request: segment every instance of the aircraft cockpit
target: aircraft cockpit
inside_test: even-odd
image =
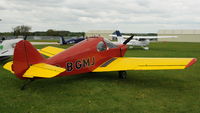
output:
[[[104,39],[104,40],[108,48],[117,48],[118,46],[114,44],[109,40],[105,38]]]
[[[109,49],[112,48],[117,48],[118,46],[114,44],[109,40],[104,38],[104,41],[100,41],[97,45],[97,51],[100,51],[98,52],[107,50]]]

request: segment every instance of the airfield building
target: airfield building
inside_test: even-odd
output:
[[[177,36],[177,38],[168,38],[158,39],[158,41],[162,41],[177,42],[200,42],[200,30],[159,30],[158,32],[158,36]]]
[[[86,37],[97,36],[101,36],[108,39],[112,40],[112,37],[108,35],[110,35],[115,31],[113,30],[93,30],[86,32],[86,35],[85,33]]]

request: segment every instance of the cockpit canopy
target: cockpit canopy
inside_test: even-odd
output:
[[[117,48],[118,46],[114,44],[109,40],[104,38],[104,40],[99,42],[97,45],[97,51],[100,51],[98,52],[107,50],[109,49],[112,48]]]

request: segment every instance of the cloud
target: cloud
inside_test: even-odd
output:
[[[99,1],[99,0],[60,0],[33,0],[0,0],[0,12],[2,21],[0,23],[0,31],[11,31],[13,27],[17,26],[22,24],[32,26],[32,31],[42,30],[46,30],[51,28],[60,30],[81,31],[87,31],[93,29],[121,29],[126,32],[156,32],[160,29],[175,29],[180,28],[189,29],[193,28],[200,29],[200,26],[198,27],[200,23],[200,8],[199,10],[200,1],[176,0],[169,0],[165,1],[155,0],[104,0]]]

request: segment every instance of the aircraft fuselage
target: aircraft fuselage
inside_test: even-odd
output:
[[[90,72],[99,66],[106,61],[114,57],[119,57],[124,56],[125,52],[126,52],[127,46],[123,45],[119,45],[113,48],[109,48],[109,46],[104,40],[102,37],[97,37],[99,38],[90,38],[83,41],[75,45],[56,55],[46,60],[45,63],[53,65],[64,68],[67,70],[59,75],[57,76],[62,76],[66,75],[67,76],[77,74]],[[98,46],[101,45],[102,43],[102,47],[104,47],[106,48],[100,51],[98,50]]]

